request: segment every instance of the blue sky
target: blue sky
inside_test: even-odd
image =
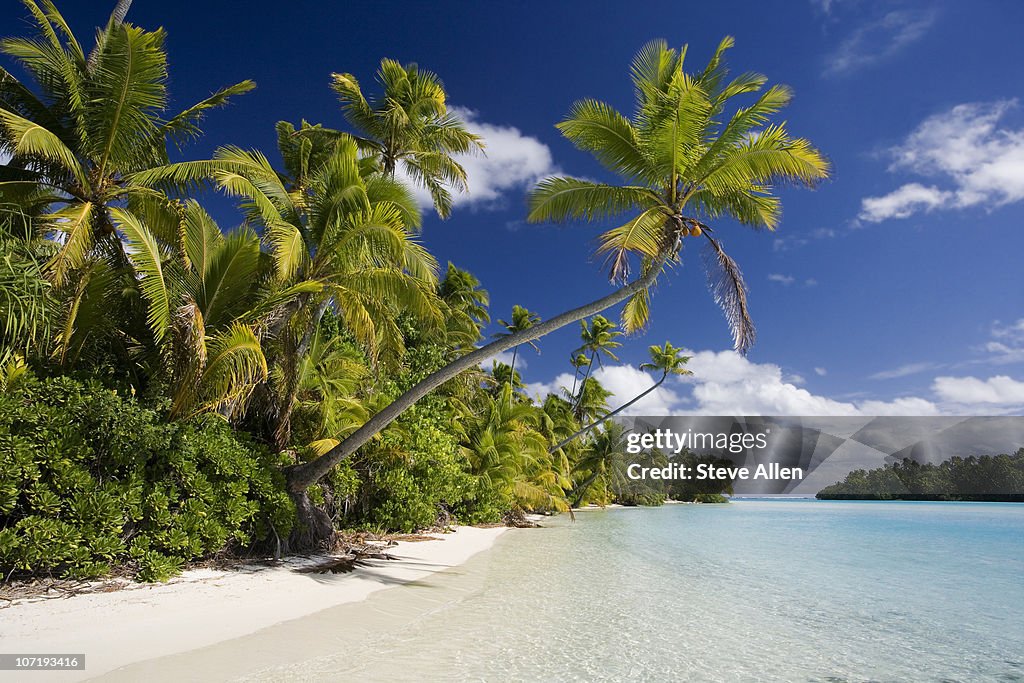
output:
[[[593,97],[631,111],[628,65],[634,53],[652,37],[690,46],[689,66],[700,69],[723,34],[737,37],[728,61],[735,72],[755,70],[794,87],[796,97],[784,116],[794,133],[811,139],[833,161],[834,178],[815,190],[783,189],[784,217],[776,234],[754,233],[728,221],[717,224],[719,235],[746,275],[759,340],[745,360],[731,353],[728,327],[707,291],[699,259],[693,254],[655,292],[652,324],[647,334],[626,340],[619,365],[602,370],[598,377],[624,399],[650,383],[636,368],[650,344],[668,341],[694,351],[693,378],[662,389],[639,407],[645,413],[847,414],[1020,413],[1024,408],[1024,230],[1024,44],[1019,39],[1024,5],[1006,2],[936,3],[811,0],[781,3],[605,2],[507,3],[246,3],[210,2],[198,13],[138,0],[128,20],[148,28],[167,27],[174,103],[183,106],[222,85],[252,77],[259,89],[207,119],[206,137],[187,152],[196,159],[227,143],[273,151],[273,124],[281,119],[345,125],[328,83],[330,72],[352,72],[369,91],[381,56],[416,62],[442,76],[453,104],[488,143],[488,158],[468,160],[470,191],[447,222],[427,217],[423,240],[442,262],[450,261],[477,274],[491,294],[493,318],[505,317],[517,302],[547,317],[610,291],[599,261],[591,259],[595,226],[526,225],[524,192],[531,182],[552,172],[612,180],[600,166],[560,137],[554,127],[577,98]],[[527,349],[522,373],[535,391],[555,387],[579,335],[575,328],[544,338],[539,355]],[[57,3],[82,38],[105,18],[93,2]],[[8,2],[2,33],[23,31],[22,11]],[[213,200],[225,226],[239,220],[228,204]]]

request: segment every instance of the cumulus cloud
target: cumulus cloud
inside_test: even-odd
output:
[[[928,396],[900,396],[882,400],[863,394],[848,395],[841,400],[813,393],[801,387],[803,377],[785,374],[777,364],[755,363],[733,351],[704,351],[686,353],[692,357],[687,366],[694,375],[670,378],[658,389],[626,411],[631,415],[775,415],[824,416],[903,416],[1016,414],[1024,411],[1024,381],[1001,375],[988,378],[942,376],[934,378]],[[630,365],[599,367],[593,376],[613,394],[608,405],[615,407],[633,398],[652,385],[656,378]],[[526,393],[540,402],[547,393],[560,393],[560,387],[570,388],[573,383],[572,373],[562,373],[550,382],[535,382],[527,385]],[[923,364],[912,364],[878,374],[881,378],[900,377],[941,366]],[[998,328],[1010,330],[1015,334],[1024,327],[1019,323]],[[813,368],[817,375],[825,376],[826,368]]]
[[[901,145],[887,151],[892,160],[889,171],[903,171],[941,180],[944,185],[910,182],[885,195],[863,199],[859,219],[869,222],[906,218],[917,213],[980,206],[989,210],[1024,199],[1024,130],[999,126],[1006,113],[1017,105],[1017,100],[1001,100],[996,102],[961,104],[946,112],[929,117],[914,130]]]
[[[697,409],[691,412],[714,414],[837,416],[842,415],[929,415],[938,413],[937,407],[928,400],[913,398],[903,398],[887,401],[845,402],[814,394],[785,380],[780,367],[770,363],[754,363],[732,351],[702,351],[695,354],[688,366],[694,373],[693,377],[684,379],[693,384],[693,397],[697,403]]]
[[[628,414],[665,415],[703,414],[708,415],[788,415],[821,416],[934,415],[940,412],[939,406],[927,399],[910,397],[884,401],[879,400],[841,401],[813,394],[797,385],[803,380],[799,376],[785,375],[779,366],[771,363],[754,363],[733,351],[688,352],[692,357],[688,365],[693,375],[670,380],[628,410]],[[634,397],[653,383],[654,377],[629,365],[605,367],[595,371],[595,378],[615,394],[608,404],[616,406]],[[538,400],[561,387],[571,387],[573,376],[564,372],[549,383],[538,382],[527,385],[527,393]]]
[[[897,10],[888,13],[880,18],[863,25],[850,34],[827,59],[825,71],[825,75],[830,76],[844,75],[888,60],[925,35],[936,19],[934,11],[920,12]],[[822,3],[827,13],[833,3],[824,2]]]
[[[551,150],[537,138],[525,134],[515,127],[481,121],[477,112],[463,107],[453,106],[448,109],[464,121],[468,130],[482,137],[485,144],[484,153],[455,155],[455,160],[462,165],[466,172],[469,191],[465,193],[453,193],[453,207],[493,208],[500,207],[509,194],[523,191],[541,179],[561,172],[553,160]],[[424,208],[432,206],[429,192],[410,181],[418,200]],[[399,171],[400,176],[410,179]]]
[[[954,404],[980,404],[1012,408],[1024,406],[1024,382],[1016,380],[1004,375],[997,375],[984,380],[974,377],[936,377],[932,389],[943,399]]]

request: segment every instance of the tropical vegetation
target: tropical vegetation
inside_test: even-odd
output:
[[[490,336],[489,296],[476,276],[448,262],[446,268],[423,246],[416,185],[428,192],[441,218],[471,182],[459,160],[487,147],[448,104],[441,78],[415,64],[381,61],[376,95],[347,72],[329,76],[347,131],[305,121],[277,123],[274,153],[225,143],[205,159],[188,156],[204,117],[255,87],[250,80],[226,87],[182,112],[168,112],[165,33],[131,25],[122,0],[87,51],[50,0],[23,0],[35,35],[0,39],[0,53],[21,72],[0,72],[0,307],[0,568],[6,576],[40,573],[83,578],[126,567],[143,580],[163,580],[188,561],[226,551],[278,553],[330,544],[337,529],[357,527],[409,531],[447,524],[521,520],[525,512],[554,513],[587,503],[657,504],[667,497],[721,493],[640,489],[623,478],[622,426],[611,419],[686,370],[683,351],[670,343],[650,347],[652,387],[615,408],[598,370],[651,317],[651,288],[684,256],[684,244],[704,243],[715,293],[743,353],[754,339],[742,276],[711,224],[724,215],[756,228],[773,228],[780,218],[776,182],[812,184],[828,175],[828,164],[811,145],[770,120],[790,99],[789,90],[752,73],[728,80],[723,57],[732,39],[723,40],[706,69],[684,72],[684,53],[653,41],[634,60],[637,112],[630,118],[595,100],[578,103],[558,128],[622,179],[620,185],[552,177],[531,192],[528,218],[533,221],[626,220],[599,236],[598,254],[607,256],[614,289],[594,301],[545,319],[518,304]],[[542,397],[528,396],[516,365],[521,352],[550,331],[579,322],[581,343],[571,354],[574,384]],[[237,205],[237,225],[218,225],[205,203],[213,190]],[[600,314],[622,303],[620,323]],[[735,108],[732,99],[751,94],[749,106]],[[492,359],[511,350],[509,365]]]
[[[1011,454],[955,456],[939,463],[919,462],[910,458],[869,470],[858,469],[848,474],[843,480],[826,487],[817,493],[817,498],[829,500],[886,500],[991,501],[1020,502],[1024,500],[1024,447]]]

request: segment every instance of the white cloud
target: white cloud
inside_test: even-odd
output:
[[[485,363],[490,369],[492,362],[496,362],[511,366],[513,358],[513,351],[504,351],[495,355]],[[521,348],[519,353],[515,355],[515,371],[520,372],[529,365]]]
[[[901,145],[887,151],[893,160],[889,171],[907,171],[921,176],[942,179],[948,186],[944,188],[935,184],[925,185],[919,182],[907,183],[884,196],[863,198],[859,218],[869,222],[878,222],[893,218],[906,218],[916,213],[980,206],[990,210],[1000,206],[1024,200],[1024,129],[1014,130],[997,125],[1007,112],[1016,106],[1017,100],[1003,100],[989,103],[960,104],[948,111],[928,118],[915,129]]]
[[[788,415],[811,416],[908,416],[1013,414],[1024,410],[1024,382],[1002,375],[985,380],[974,377],[936,377],[931,386],[931,397],[905,396],[884,400],[874,399],[862,394],[847,395],[847,400],[839,400],[813,393],[799,386],[803,378],[784,374],[778,365],[771,363],[755,363],[732,351],[714,351],[686,352],[692,357],[687,366],[694,375],[673,378],[629,409],[625,414],[640,415]],[[655,377],[629,365],[603,367],[595,371],[594,377],[613,393],[608,405],[615,407],[631,399],[652,385]],[[536,382],[527,385],[527,393],[538,400],[561,387],[572,387],[573,375],[563,372],[550,383]],[[816,375],[825,376],[826,368],[815,368]]]
[[[862,26],[849,35],[828,58],[825,71],[826,75],[843,75],[890,59],[909,45],[922,38],[934,22],[935,12],[917,12],[898,10],[889,12],[880,18]],[[826,1],[821,3],[827,13],[833,3]]]
[[[697,403],[696,413],[727,415],[794,415],[817,416],[856,415],[929,415],[938,413],[935,405],[925,399],[897,399],[889,402],[879,401],[845,402],[814,394],[785,380],[779,366],[770,363],[756,364],[732,351],[702,351],[695,354],[688,365],[695,375],[684,380],[693,384],[693,396]]]
[[[934,369],[940,366],[933,363],[925,362],[906,364],[890,370],[880,371],[869,376],[869,379],[878,380],[884,380],[904,377]]]
[[[468,108],[452,106],[448,110],[461,118],[469,131],[482,136],[485,147],[484,153],[455,155],[454,159],[464,167],[467,177],[468,193],[453,193],[453,207],[471,206],[484,208],[500,206],[503,200],[508,194],[525,190],[541,179],[559,173],[560,169],[555,165],[550,149],[537,138],[526,135],[515,127],[479,121],[477,112]],[[432,206],[429,193],[411,181],[400,169],[398,175],[409,181],[421,206],[427,208]]]
[[[985,404],[994,406],[1013,407],[1024,406],[1024,382],[1015,380],[1005,375],[998,375],[984,380],[974,377],[936,377],[932,388],[942,399],[955,404]]]
[[[594,376],[603,387],[613,393],[613,397],[609,399],[609,405],[618,406],[634,398],[651,387],[657,379],[653,376],[630,365],[606,366],[594,371]],[[666,386],[667,382],[645,396],[622,413],[626,415],[665,415],[685,401],[681,396]]]
[[[818,285],[818,281],[813,278],[809,278],[804,281],[804,285],[807,287],[814,287]]]
[[[928,212],[946,205],[953,199],[953,193],[941,190],[934,186],[925,186],[918,183],[909,183],[886,195],[878,197],[869,197],[862,200],[861,212],[859,218],[868,222],[878,222],[893,218],[906,218],[920,211]]]
[[[550,382],[529,382],[524,384],[524,392],[538,403],[542,402],[547,394],[555,394],[561,396],[563,388],[567,390],[571,389],[574,383],[574,375],[567,373],[561,373]]]
[[[1020,318],[1015,324],[1003,325],[997,321],[992,327],[992,340],[985,345],[984,349],[992,355],[986,361],[997,364],[1003,364],[1024,362],[1024,318]]]
[[[816,367],[815,366],[814,371],[818,376],[826,376],[827,374],[827,369],[823,367]]]
[[[609,407],[614,408],[626,403],[653,386],[657,378],[631,365],[602,366],[593,372],[593,376],[604,388],[612,393],[608,400]],[[623,411],[622,415],[668,415],[686,400],[664,384]],[[573,376],[567,372],[559,375],[550,383],[537,382],[525,384],[526,393],[539,402],[549,393],[561,393],[560,388],[572,389]]]
[[[769,281],[777,282],[785,286],[789,286],[795,282],[795,278],[791,276],[777,273],[773,273],[766,276]]]

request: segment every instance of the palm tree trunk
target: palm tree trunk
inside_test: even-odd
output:
[[[375,415],[361,427],[328,452],[314,460],[286,468],[287,487],[295,497],[304,496],[307,488],[316,482],[387,426],[420,399],[451,379],[499,353],[536,339],[563,327],[603,311],[626,300],[638,292],[649,288],[672,254],[667,248],[642,277],[597,300],[563,313],[523,330],[498,339],[459,358],[429,375]]]
[[[511,360],[509,384],[510,388],[509,405],[511,405],[511,392],[513,392],[515,387],[514,371],[517,355],[518,350],[518,346],[513,349],[513,355]]]
[[[587,490],[600,475],[600,469],[596,469],[576,490],[574,493],[574,499],[571,504],[571,508],[578,508]]]
[[[574,381],[572,389],[569,396],[575,396],[576,387],[579,379],[579,367],[574,367]]]
[[[132,0],[118,0],[114,9],[112,12],[108,21],[108,26],[120,26],[123,22],[132,4]],[[95,47],[88,56],[87,61],[87,70],[91,72],[95,70],[96,63],[99,57],[98,51]]]
[[[587,368],[587,370],[582,380],[579,385],[580,389],[580,392],[573,406],[573,411],[577,410],[582,403],[583,395],[585,388],[585,384],[588,379],[592,369],[597,351],[595,348],[592,352]]]
[[[621,412],[635,403],[659,387],[666,380],[667,374],[666,372],[655,384],[629,401],[603,416],[598,420],[582,428],[549,449],[549,453],[553,453],[579,437],[585,434]]]

